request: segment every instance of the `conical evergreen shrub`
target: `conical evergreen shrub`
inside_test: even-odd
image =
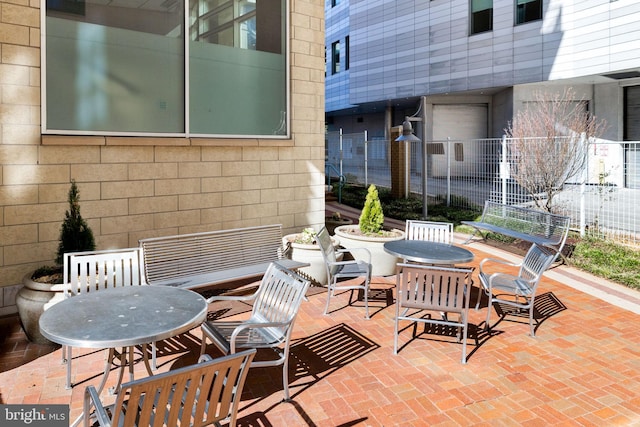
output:
[[[368,190],[363,209],[359,218],[359,225],[360,231],[364,234],[379,234],[382,229],[384,221],[384,216],[382,207],[376,186],[372,184],[368,187]]]
[[[92,230],[80,214],[79,193],[75,180],[72,180],[68,196],[69,209],[65,213],[65,218],[61,226],[56,262],[58,265],[62,265],[64,260],[64,254],[68,252],[87,251],[95,250],[95,242]]]

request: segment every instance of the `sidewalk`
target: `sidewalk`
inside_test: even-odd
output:
[[[544,273],[550,278],[587,294],[634,313],[640,314],[640,292],[566,265],[558,265]],[[325,209],[328,216],[337,211],[344,217],[352,219],[354,223],[358,222],[360,210],[337,202],[327,201]],[[491,253],[513,262],[517,262],[519,257],[507,251],[485,244],[478,240],[469,244],[484,252]],[[385,217],[384,227],[405,229],[405,222]],[[461,244],[467,240],[470,235],[456,233],[454,239],[456,243]]]

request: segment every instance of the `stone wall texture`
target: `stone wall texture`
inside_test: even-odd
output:
[[[41,135],[41,67],[40,0],[0,1],[0,316],[15,313],[15,296],[24,275],[40,266],[52,264],[57,247],[60,227],[67,207],[67,194],[72,178],[77,182],[80,192],[81,213],[94,232],[98,250],[136,246],[139,238],[277,223],[282,224],[284,233],[294,232],[304,227],[322,225],[324,220],[324,4],[319,0],[298,0],[290,2],[289,33],[290,37],[291,139],[224,139]]]

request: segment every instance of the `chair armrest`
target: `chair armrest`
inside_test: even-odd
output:
[[[253,294],[249,295],[239,295],[235,296],[227,295],[217,295],[209,297],[206,301],[209,304],[216,301],[250,301],[256,298],[256,293]]]
[[[485,258],[480,262],[479,267],[480,273],[484,273],[483,268],[483,266],[487,263],[495,263],[509,266],[514,267],[518,267],[522,264],[520,263],[515,263],[500,259],[490,258]]]
[[[369,249],[362,247],[363,248],[358,248],[340,249],[336,250],[336,252],[341,253],[352,253],[355,251],[362,251],[366,253],[368,259],[368,263],[371,264],[371,253]]]
[[[346,261],[341,261],[331,262],[330,261],[329,266],[336,266],[354,264],[363,263],[362,261],[354,260],[350,260]],[[369,261],[367,264],[371,264]]]
[[[98,393],[94,386],[89,386],[85,389],[84,406],[84,423],[85,427],[89,427],[91,425],[90,421],[91,417],[91,407],[95,408],[94,416],[95,416],[99,426],[111,426],[111,421],[106,411],[106,410],[103,406]]]

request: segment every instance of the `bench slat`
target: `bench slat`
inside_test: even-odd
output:
[[[210,286],[231,281],[259,277],[264,273],[271,262],[277,261],[286,267],[294,269],[304,267],[308,264],[285,259],[283,255],[281,224],[261,226],[142,239],[138,242],[143,249],[146,277],[149,284],[170,285],[191,288]]]
[[[521,207],[502,204],[496,202],[486,201],[480,221],[462,221],[462,224],[474,227],[476,232],[485,231],[501,234],[514,238],[527,241],[551,248],[560,253],[567,237],[570,225],[570,217]],[[468,241],[474,236],[472,234]]]

